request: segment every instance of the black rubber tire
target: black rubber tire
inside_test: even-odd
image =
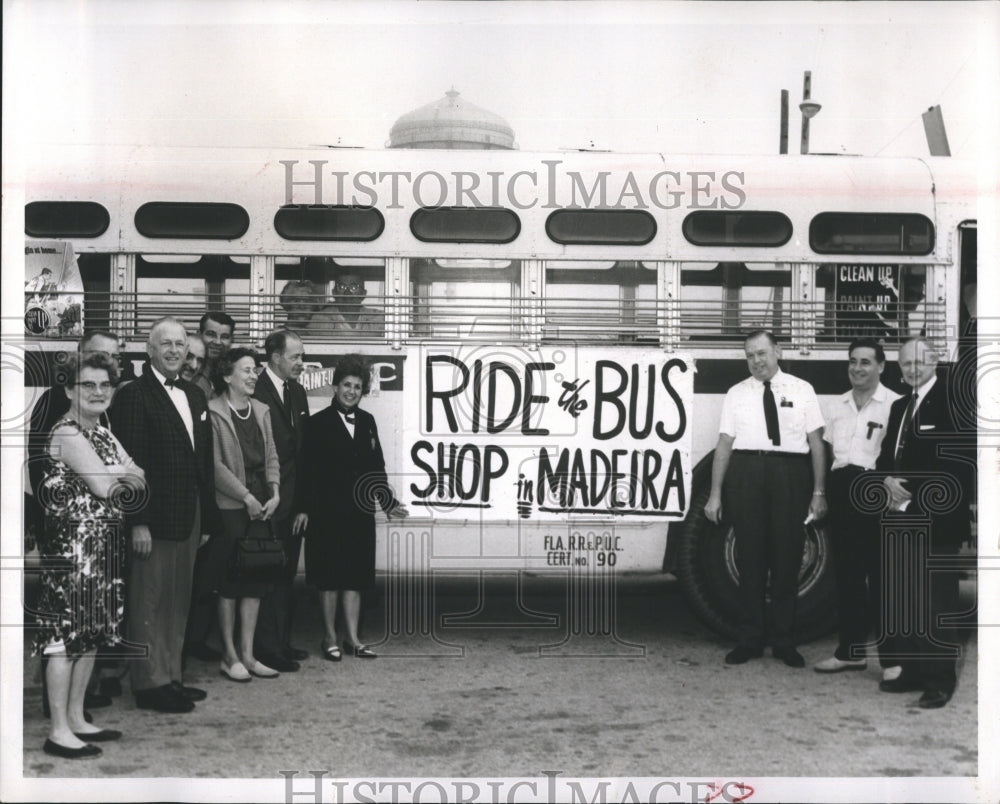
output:
[[[735,567],[733,529],[731,525],[714,525],[705,516],[703,511],[709,495],[709,485],[703,484],[692,496],[692,504],[687,517],[680,528],[676,572],[689,607],[700,621],[713,630],[732,639],[736,636],[739,609],[738,592],[738,574]],[[799,596],[796,612],[796,641],[807,642],[826,635],[836,628],[836,596],[834,570],[828,535],[824,527],[808,529],[800,578]]]

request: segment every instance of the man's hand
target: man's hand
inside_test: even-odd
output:
[[[906,487],[907,480],[890,476],[885,478],[883,482],[890,496],[890,509],[895,510],[899,509],[904,503],[909,502],[912,498],[912,494]]]
[[[140,559],[144,559],[148,558],[152,550],[152,540],[148,525],[140,524],[133,527],[131,531],[133,556]]]
[[[392,508],[387,514],[387,518],[393,519],[394,518],[406,518],[410,515],[406,506],[400,503]]]
[[[809,510],[809,514],[813,521],[820,520],[828,513],[828,508],[825,495],[813,494],[810,503]]]
[[[721,522],[722,510],[721,495],[712,491],[704,508],[705,516],[713,523],[718,524]]]
[[[307,513],[299,513],[294,518],[291,531],[292,535],[298,535],[306,530],[308,526],[309,517]]]

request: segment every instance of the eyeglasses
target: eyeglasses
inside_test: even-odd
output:
[[[114,388],[114,384],[108,381],[98,383],[91,381],[78,382],[78,386],[88,393],[92,394],[99,389],[102,393],[106,393]]]
[[[365,291],[364,283],[355,283],[345,284],[338,281],[334,286],[334,290],[341,293],[346,292],[352,294],[359,294]]]

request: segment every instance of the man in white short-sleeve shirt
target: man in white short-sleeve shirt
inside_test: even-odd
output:
[[[780,348],[770,332],[756,331],[747,336],[744,347],[751,376],[729,389],[723,404],[719,438],[713,461],[711,492],[704,511],[708,519],[717,524],[724,518],[735,525],[736,561],[740,576],[740,613],[738,645],[726,655],[726,664],[740,664],[762,655],[766,641],[772,645],[773,655],[791,667],[804,667],[805,661],[795,648],[793,638],[795,610],[805,534],[803,524],[807,518],[820,519],[827,513],[824,491],[825,466],[822,436],[824,422],[815,393],[810,384],[779,370]],[[768,587],[770,591],[770,618],[765,610]],[[770,632],[765,632],[765,623],[770,621]]]
[[[870,338],[860,338],[849,345],[848,377],[852,388],[837,398],[830,408],[824,439],[828,443],[832,462],[827,484],[831,541],[837,581],[839,639],[835,654],[815,665],[816,672],[831,673],[866,669],[866,647],[870,627],[878,637],[881,633],[881,534],[877,519],[860,511],[852,499],[851,486],[859,476],[875,468],[887,427],[891,406],[900,395],[881,384],[886,358],[882,345]],[[895,661],[879,657],[887,679],[900,672]]]

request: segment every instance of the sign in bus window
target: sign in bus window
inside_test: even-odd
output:
[[[820,335],[832,340],[849,341],[859,336],[895,341],[926,334],[928,327],[935,328],[943,314],[942,306],[927,303],[925,296],[925,266],[911,266],[888,263],[838,264],[820,266],[817,273],[817,298],[823,304],[824,320]]]

